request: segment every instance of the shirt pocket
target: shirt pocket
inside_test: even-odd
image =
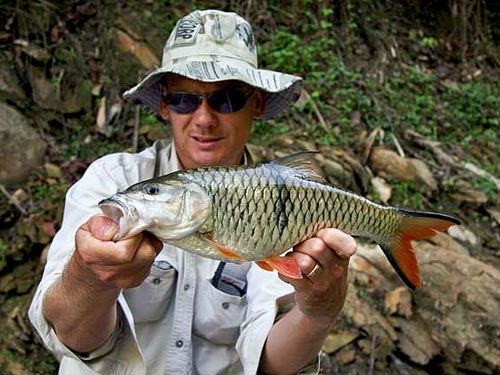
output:
[[[169,305],[172,298],[172,294],[175,289],[177,271],[167,261],[155,261],[152,266],[149,276],[137,287],[124,290],[123,293],[134,318],[134,323],[139,323],[158,320],[164,315]]]
[[[224,292],[214,287],[209,279],[204,281],[203,288],[199,292],[195,308],[195,314],[193,324],[193,330],[195,334],[215,344],[224,345],[230,345],[235,343],[240,333],[240,327],[244,320],[247,307],[247,300],[246,295],[242,296],[232,295]]]

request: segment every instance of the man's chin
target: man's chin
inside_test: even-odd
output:
[[[239,158],[237,155],[233,154],[228,155],[227,153],[212,151],[214,152],[198,152],[194,157],[195,162],[200,166],[212,166],[235,165],[240,164],[241,160],[241,155]]]

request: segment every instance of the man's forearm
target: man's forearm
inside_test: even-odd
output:
[[[72,259],[59,280],[48,289],[43,302],[43,314],[52,326],[61,342],[76,352],[89,352],[99,347],[111,334],[116,324],[117,313],[115,304],[121,289],[106,287],[95,282],[81,278],[76,271]]]
[[[274,325],[269,333],[264,349],[261,360],[260,371],[265,374],[295,374],[309,363],[316,358],[318,353],[321,349],[332,321],[329,319],[312,319],[305,316],[296,306]]]

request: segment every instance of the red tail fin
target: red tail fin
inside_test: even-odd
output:
[[[399,211],[403,216],[400,231],[396,237],[389,240],[388,243],[380,244],[390,262],[398,274],[406,285],[413,290],[421,285],[421,281],[419,272],[419,268],[411,242],[412,240],[430,238],[439,232],[443,232],[452,225],[461,223],[456,218],[446,215],[436,213],[416,211],[412,211],[401,209]]]

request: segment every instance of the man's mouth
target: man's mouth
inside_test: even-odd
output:
[[[206,137],[192,136],[193,139],[199,144],[208,146],[213,145],[217,142],[223,139],[222,137]]]

